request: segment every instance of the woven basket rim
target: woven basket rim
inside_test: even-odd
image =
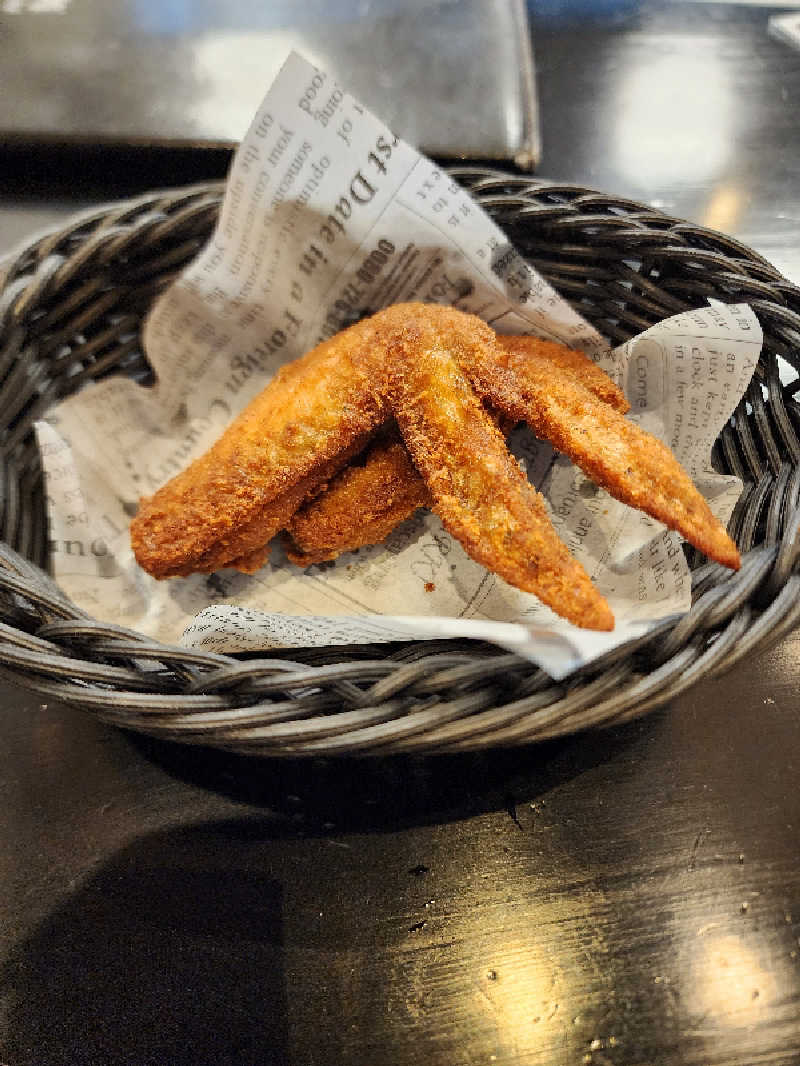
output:
[[[699,565],[692,574],[697,596],[688,615],[610,653],[560,685],[516,656],[479,644],[425,642],[409,647],[325,649],[305,655],[289,650],[245,658],[164,645],[134,631],[100,622],[72,605],[45,573],[14,550],[33,555],[26,502],[36,480],[35,461],[18,414],[3,422],[6,495],[4,530],[13,529],[14,540],[0,546],[0,676],[94,713],[115,725],[177,740],[263,755],[320,755],[455,751],[523,743],[626,720],[671,700],[681,691],[775,641],[800,621],[797,530],[800,526],[800,407],[795,413],[794,394],[777,380],[777,358],[800,352],[800,291],[756,252],[737,241],[620,196],[484,167],[448,167],[546,277],[582,310],[589,290],[595,324],[607,317],[612,333],[637,332],[643,321],[711,287],[724,294],[741,291],[765,325],[765,351],[746,404],[717,444],[728,468],[748,483],[735,523],[746,562],[738,575],[723,576],[715,565]],[[113,278],[121,263],[138,265],[158,286],[203,244],[215,219],[224,185],[217,182],[156,191],[98,206],[24,242],[0,261],[0,411],[8,399],[10,376],[43,367],[62,331],[74,326],[83,289]],[[130,344],[87,354],[90,337],[76,357],[86,381],[115,367],[134,376],[144,371],[140,353]],[[107,320],[100,310],[86,317],[83,335]],[[59,378],[39,390],[58,399]],[[134,297],[147,306],[146,284]]]

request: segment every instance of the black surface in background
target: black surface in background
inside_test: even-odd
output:
[[[282,888],[252,866],[253,847],[239,825],[222,823],[164,830],[138,839],[114,856],[57,907],[0,969],[0,981],[14,990],[4,1053],[11,1062],[51,1066],[68,1063],[195,1066],[250,1062],[277,1066],[287,1061],[285,983],[282,953]]]
[[[104,201],[133,195],[149,190],[225,179],[233,151],[223,148],[196,149],[149,145],[136,146],[102,145],[90,146],[66,143],[43,144],[34,146],[8,143],[0,145],[0,172],[2,176],[2,195],[16,200],[47,200],[69,198]]]

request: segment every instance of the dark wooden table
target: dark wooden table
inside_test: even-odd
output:
[[[88,715],[0,686],[0,1060],[14,1066],[57,1064],[349,1064],[677,1066],[791,1066],[800,1060],[800,632],[718,681],[701,683],[669,707],[624,727],[517,751],[471,757],[335,762],[256,762],[138,739],[101,725]],[[739,235],[800,281],[800,53],[767,36],[769,9],[722,5],[606,3],[585,10],[551,0],[534,20],[542,110],[544,175],[636,197]],[[5,153],[0,246],[86,202],[220,173],[225,156],[147,153]]]

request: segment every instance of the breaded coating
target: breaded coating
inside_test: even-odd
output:
[[[299,510],[287,528],[290,539],[286,550],[291,561],[303,567],[335,559],[339,554],[382,541],[396,525],[410,517],[418,507],[431,505],[419,474],[402,446],[391,448],[377,441],[368,452],[363,465],[343,470],[319,496]],[[529,363],[537,373],[544,363],[573,375],[600,399],[624,413],[630,408],[624,393],[603,370],[582,353],[558,344],[524,336],[508,336],[495,334],[501,350],[493,355],[501,365],[523,380]],[[514,420],[493,412],[505,436],[513,428]]]
[[[419,506],[430,505],[469,554],[520,589],[533,593],[574,624],[597,629],[613,629],[611,610],[553,530],[544,502],[509,454],[495,420],[524,421],[617,498],[661,520],[711,557],[735,569],[740,565],[739,552],[668,448],[622,416],[628,405],[616,385],[582,354],[528,338],[497,338],[482,320],[449,307],[415,303],[391,306],[334,337],[283,368],[207,453],[142,503],[131,525],[131,542],[139,564],[157,578],[212,571],[228,565],[251,573],[265,562],[273,535],[288,528],[290,558],[304,566],[383,538]],[[394,416],[404,443],[386,429]],[[347,466],[365,447],[364,462]]]
[[[496,334],[496,340],[502,353],[498,362],[519,377],[524,377],[529,369],[536,371],[555,367],[569,373],[598,398],[623,414],[629,411],[630,405],[623,391],[600,366],[596,364],[583,353],[560,344],[524,335],[508,335]]]
[[[579,562],[573,558],[553,528],[543,499],[527,480],[514,458],[508,453],[503,436],[476,397],[451,348],[466,349],[486,343],[485,332],[461,321],[455,339],[451,322],[443,333],[439,323],[422,316],[410,322],[394,340],[389,363],[389,382],[393,409],[406,445],[431,494],[434,509],[449,532],[459,540],[469,555],[516,587],[533,594],[575,625],[602,630],[614,629],[613,614]]]
[[[543,366],[536,371],[529,365],[524,376],[508,372],[488,360],[472,363],[473,383],[480,394],[512,417],[526,422],[537,436],[546,440],[578,466],[596,483],[622,502],[648,514],[677,532],[709,557],[735,570],[742,564],[737,548],[669,447],[603,402],[566,372]]]
[[[200,559],[192,566],[189,572],[211,573],[228,566],[248,573],[254,573],[263,566],[269,556],[269,542],[291,521],[292,517],[304,503],[325,490],[330,480],[343,469],[366,444],[367,437],[362,435],[349,447],[286,490],[267,504],[247,523],[219,541]]]
[[[305,567],[334,559],[344,552],[379,543],[399,524],[410,517],[421,507],[431,507],[430,496],[403,443],[396,424],[392,424],[373,441],[360,462],[344,469],[312,500],[299,509],[287,527],[287,556],[293,563]],[[505,437],[513,427],[513,422],[505,416],[489,412]]]
[[[361,437],[385,421],[385,376],[379,335],[381,323],[369,318],[332,338],[301,358],[284,366],[267,386],[232,423],[212,448],[150,497],[143,500],[131,526],[132,547],[140,565],[157,578],[188,574],[212,564],[203,562],[217,546],[239,537],[242,527],[264,523],[265,507],[304,478],[312,477]],[[247,552],[235,551],[229,560]]]
[[[396,430],[385,434],[369,448],[363,465],[348,465],[322,493],[298,510],[286,527],[290,540],[287,546],[287,557],[301,567],[334,559],[343,552],[381,542],[401,522],[409,517],[419,508],[431,504],[428,491]]]

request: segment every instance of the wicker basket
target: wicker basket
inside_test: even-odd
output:
[[[687,616],[613,652],[560,685],[528,662],[479,643],[441,642],[315,650],[245,659],[172,647],[94,619],[70,602],[40,567],[46,566],[46,522],[41,469],[31,424],[55,401],[111,371],[147,381],[151,374],[140,347],[140,324],[153,298],[203,245],[215,223],[223,186],[207,185],[145,196],[82,216],[62,231],[38,240],[0,268],[0,410],[3,499],[0,556],[0,676],[41,694],[89,710],[110,723],[149,734],[263,756],[452,751],[519,744],[633,718],[776,641],[800,620],[797,530],[800,525],[800,405],[778,375],[778,356],[800,370],[800,292],[762,258],[728,237],[676,220],[627,200],[482,169],[456,168],[452,172],[506,231],[523,254],[608,337],[620,342],[668,315],[701,305],[710,297],[750,304],[763,324],[765,343],[755,379],[716,446],[716,465],[743,478],[747,486],[733,517],[731,530],[745,558],[737,575],[693,557],[693,605]]]

